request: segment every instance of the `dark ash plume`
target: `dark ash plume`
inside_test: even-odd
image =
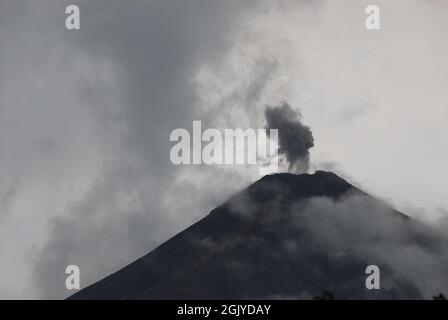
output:
[[[301,115],[299,111],[295,111],[286,101],[281,106],[271,107],[266,107],[265,116],[267,123],[266,129],[278,129],[279,147],[279,155],[283,155],[289,165],[289,171],[300,172],[307,172],[309,168],[309,149],[314,146],[314,139],[310,128],[301,123]]]

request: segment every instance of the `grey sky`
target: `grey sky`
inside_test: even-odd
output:
[[[258,178],[256,169],[211,167],[175,167],[169,163],[169,132],[178,127],[190,129],[193,120],[203,120],[203,125],[217,128],[264,127],[264,108],[285,100],[302,111],[304,122],[311,127],[316,142],[311,154],[311,167],[319,167],[331,162],[336,170],[374,194],[423,219],[436,219],[447,209],[448,169],[447,115],[448,41],[445,34],[448,26],[448,4],[444,1],[375,1],[382,10],[382,30],[368,32],[364,27],[366,1],[165,1],[43,1],[5,0],[0,2],[0,207],[0,298],[65,297],[64,272],[66,264],[80,265],[82,286],[95,281],[142,255],[201,217],[229,195]],[[76,3],[81,8],[81,31],[65,31],[65,6]]]

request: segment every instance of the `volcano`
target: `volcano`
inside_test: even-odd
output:
[[[295,174],[284,173],[265,176],[210,212],[207,216],[164,243],[151,252],[115,273],[73,295],[68,299],[314,299],[323,292],[329,292],[337,299],[425,299],[441,292],[447,292],[448,278],[445,272],[448,268],[445,238],[434,230],[395,210],[382,201],[372,197],[331,172],[318,171],[313,174]],[[380,270],[381,288],[370,290],[366,289],[366,268],[370,265],[376,265]]]

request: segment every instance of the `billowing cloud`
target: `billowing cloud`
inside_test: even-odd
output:
[[[3,208],[8,208],[7,220],[2,219],[0,238],[0,297],[49,298],[63,298],[72,293],[65,289],[65,266],[72,264],[80,266],[82,287],[98,280],[137,258],[200,218],[240,186],[231,181],[246,183],[244,179],[231,179],[215,171],[216,179],[206,187],[201,183],[201,174],[187,174],[196,168],[173,166],[169,160],[169,132],[178,127],[189,128],[193,120],[198,119],[197,104],[193,80],[202,65],[218,63],[228,51],[232,32],[240,27],[244,16],[256,9],[255,2],[225,1],[201,1],[193,3],[178,1],[123,2],[119,1],[77,1],[81,14],[81,30],[67,31],[65,27],[65,8],[69,3],[47,0],[36,3],[25,1],[0,3],[0,40],[5,54],[0,57],[0,132],[1,182],[0,193]]]
[[[377,265],[384,270],[389,270],[387,278],[382,279],[387,285],[382,289],[388,289],[403,280],[419,290],[421,299],[429,299],[435,295],[448,290],[448,277],[446,270],[448,263],[448,240],[446,232],[442,233],[431,227],[406,217],[395,211],[387,204],[362,194],[354,193],[337,200],[326,197],[315,197],[295,205],[292,212],[297,228],[305,232],[312,239],[313,243],[324,250],[329,250],[333,255],[346,259],[356,258],[366,262],[366,265],[371,264]]]

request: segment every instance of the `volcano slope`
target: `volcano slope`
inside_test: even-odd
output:
[[[318,171],[313,174],[296,175],[285,173],[270,175],[264,177],[213,210],[201,220],[167,241],[151,252],[115,273],[73,295],[68,299],[311,299],[325,291],[330,291],[336,299],[429,299],[434,295],[448,292],[448,243],[446,237],[434,229],[420,223],[391,208],[385,203],[366,194],[332,172]],[[380,270],[380,290],[367,290],[365,284],[367,276],[365,268],[369,265],[377,265]]]

